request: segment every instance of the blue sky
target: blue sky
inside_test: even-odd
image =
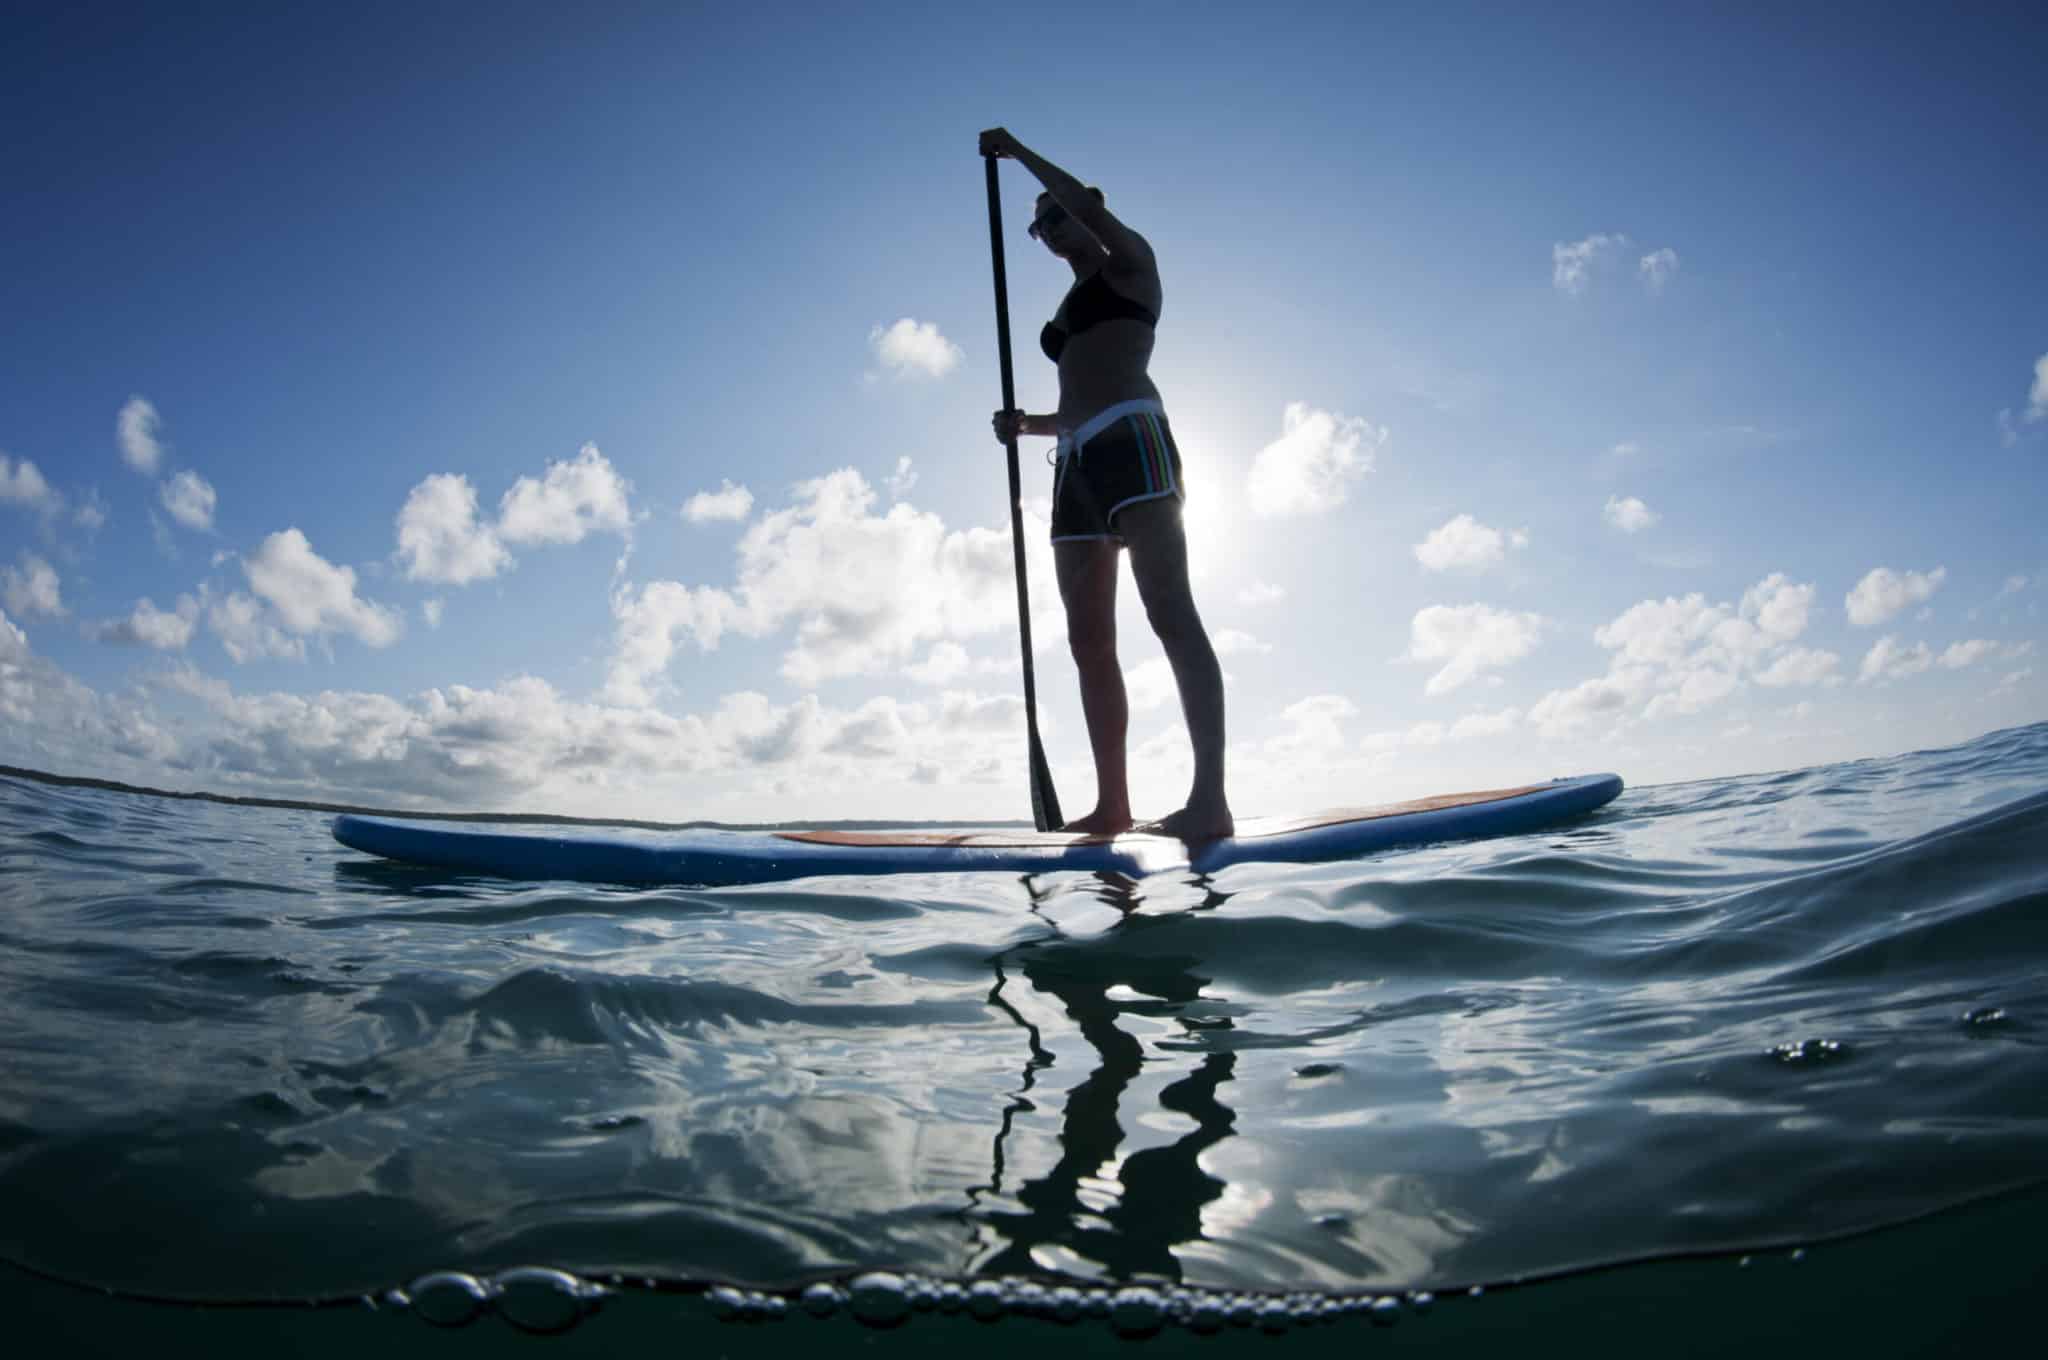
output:
[[[1286,812],[1607,768],[1648,783],[1886,753],[2048,717],[2042,602],[2048,583],[2048,271],[2041,268],[2044,97],[2026,6],[1841,15],[1830,8],[1038,5],[1001,12],[890,4],[857,7],[409,6],[322,13],[59,6],[27,11],[0,57],[0,177],[9,187],[0,304],[0,761],[163,785],[406,804],[679,818],[1020,817],[1028,814],[1003,461],[986,425],[998,392],[978,130],[998,123],[1093,184],[1157,249],[1167,298],[1153,367],[1187,462],[1197,595],[1228,674],[1233,799],[1241,813]],[[1041,705],[1062,800],[1085,808],[1093,784],[1051,584],[1042,442],[1024,446]],[[1126,581],[1123,627],[1140,814],[1176,806],[1189,761],[1162,664]],[[1055,380],[1031,341],[1070,277],[1022,234],[1035,184],[1003,167],[1020,399],[1049,411]]]

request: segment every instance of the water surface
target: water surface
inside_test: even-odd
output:
[[[324,815],[0,781],[0,1257],[62,1278],[138,1294],[187,1298],[331,1297],[391,1287],[428,1271],[544,1264],[581,1272],[778,1287],[885,1266],[948,1280],[1017,1275],[1105,1284],[1151,1281],[1228,1289],[1445,1290],[1678,1253],[1795,1244],[1898,1221],[2038,1179],[2048,1172],[2048,724],[1895,758],[1646,789],[1558,831],[1317,866],[1239,866],[1209,877],[925,875],[695,891],[502,882],[393,867],[336,846]]]

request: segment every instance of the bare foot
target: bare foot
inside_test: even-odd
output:
[[[1098,808],[1083,817],[1065,822],[1059,829],[1062,833],[1071,833],[1095,835],[1114,835],[1131,829],[1134,821],[1128,812],[1119,814]]]
[[[1142,824],[1136,829],[1144,833],[1171,837],[1190,843],[1209,841],[1228,837],[1234,834],[1234,820],[1227,806],[1197,808],[1192,804],[1165,817]]]

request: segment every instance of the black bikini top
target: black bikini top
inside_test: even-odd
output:
[[[1114,319],[1132,319],[1157,327],[1157,315],[1136,301],[1118,293],[1108,285],[1100,269],[1074,286],[1066,301],[1066,312],[1070,327],[1064,329],[1049,321],[1043,328],[1040,337],[1041,348],[1050,360],[1057,363],[1069,339],[1104,321]]]

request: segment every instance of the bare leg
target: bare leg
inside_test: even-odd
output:
[[[1095,809],[1085,816],[1065,822],[1064,830],[1097,833],[1116,833],[1131,827],[1125,748],[1128,719],[1127,699],[1116,651],[1115,602],[1119,566],[1117,545],[1109,540],[1055,542],[1054,551],[1058,583],[1066,614],[1069,644],[1079,675],[1081,699],[1097,776],[1098,795]]]
[[[1235,825],[1224,790],[1225,720],[1221,669],[1194,604],[1188,578],[1186,543],[1179,500],[1168,497],[1131,505],[1120,513],[1116,523],[1130,550],[1133,573],[1149,619],[1160,640],[1176,680],[1194,756],[1193,784],[1185,807],[1144,828],[1195,842],[1232,835]]]

